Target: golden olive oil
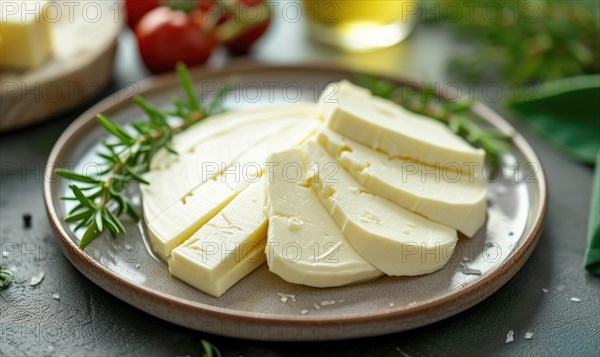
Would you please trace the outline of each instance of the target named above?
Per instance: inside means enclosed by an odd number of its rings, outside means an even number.
[[[417,17],[418,8],[416,0],[304,0],[307,21],[310,34],[315,40],[351,51],[363,51],[386,47],[396,44],[408,36]]]

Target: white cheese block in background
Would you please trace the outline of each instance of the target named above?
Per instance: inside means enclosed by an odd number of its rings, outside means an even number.
[[[400,276],[412,276],[430,273],[441,269],[451,257],[457,242],[457,235],[455,230],[422,217],[403,208],[383,197],[377,195],[358,184],[314,139],[303,145],[304,152],[307,162],[305,169],[315,173],[311,185],[328,211],[356,252],[387,275]]]
[[[320,99],[320,106],[329,128],[349,138],[381,151],[393,157],[408,158],[422,162],[440,166],[451,165],[458,165],[460,169],[468,171],[470,166],[474,165],[481,171],[485,157],[484,150],[474,148],[461,138],[454,134],[448,127],[429,118],[413,113],[390,101],[372,96],[362,88],[353,85],[347,82],[340,84],[335,83],[329,85],[337,88],[333,90],[326,90]],[[324,104],[328,93],[333,93],[333,104]]]
[[[339,286],[370,279],[380,276],[381,272],[370,264],[357,253],[348,242],[330,215],[321,204],[319,199],[311,188],[306,186],[306,174],[302,150],[298,148],[272,154],[268,161],[274,164],[268,174],[267,189],[269,223],[266,253],[269,270],[289,282],[317,287],[328,287]]]
[[[258,182],[253,184],[237,196],[222,210],[181,245],[174,249],[168,262],[171,274],[208,294],[219,297],[230,287],[265,261],[264,248],[265,248],[268,222],[265,210],[265,184],[262,179]]]
[[[49,15],[48,1],[30,1],[1,1],[0,6],[0,68],[9,69],[28,69],[40,66],[46,59],[52,55],[52,25],[50,21],[55,15]]]
[[[230,112],[207,119],[173,138],[173,147],[178,154],[176,155],[164,150],[155,153],[151,163],[151,171],[143,175],[151,185],[142,185],[144,217],[146,221],[151,221],[194,189],[211,178],[219,175],[223,169],[237,159],[248,150],[270,136],[276,135],[298,121],[303,120],[307,115],[315,112],[316,105],[292,105],[251,108]]]
[[[420,214],[434,221],[448,226],[458,230],[468,237],[472,237],[482,226],[485,222],[486,216],[486,198],[487,190],[485,182],[479,177],[469,175],[463,172],[448,170],[444,171],[429,167],[421,163],[400,159],[389,159],[385,154],[376,151],[323,127],[318,134],[318,141],[358,182],[379,195],[388,199],[407,209]]]
[[[286,128],[264,140],[259,144],[247,150],[240,158],[235,160],[226,171],[194,189],[180,200],[177,201],[155,218],[147,223],[150,236],[150,241],[155,251],[162,259],[167,260],[172,250],[200,228],[251,183],[257,181],[265,166],[266,158],[271,152],[284,149],[301,143],[314,133],[317,127],[321,124],[318,120],[310,118],[305,118],[291,122]],[[253,127],[245,129],[253,133]]]
[[[21,0],[0,0],[0,58],[2,72],[0,76],[0,132],[12,130],[52,119],[83,106],[89,106],[104,90],[112,80],[117,38],[123,26],[124,1],[82,1],[60,0],[45,1]],[[120,101],[126,93],[130,94],[137,91],[136,85],[123,83],[124,91],[114,95],[115,101]],[[37,23],[31,18],[37,15],[36,4],[46,3],[43,16]],[[13,18],[11,23],[5,22],[8,14]],[[47,47],[51,45],[51,53],[46,54]],[[8,62],[17,63],[9,66]]]

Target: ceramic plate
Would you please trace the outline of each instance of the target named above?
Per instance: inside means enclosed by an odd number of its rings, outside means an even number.
[[[401,331],[429,324],[456,314],[478,303],[500,288],[520,269],[533,250],[540,234],[547,203],[546,182],[538,158],[523,137],[515,133],[513,150],[502,158],[506,165],[489,184],[488,215],[485,227],[472,239],[461,238],[449,263],[440,271],[420,277],[385,277],[371,282],[345,287],[321,289],[289,284],[270,272],[265,264],[240,281],[220,298],[211,297],[170,276],[166,264],[153,258],[144,242],[143,225],[130,222],[127,227],[128,234],[115,240],[102,236],[83,251],[78,248],[77,239],[68,224],[63,223],[67,208],[59,198],[68,191],[67,180],[50,179],[45,181],[45,199],[48,213],[63,252],[75,267],[96,284],[117,297],[140,309],[160,318],[183,326],[215,334],[255,340],[328,340],[371,336]],[[239,83],[235,93],[227,97],[227,106],[236,107],[302,101],[314,101],[327,83],[354,77],[349,71],[321,66],[280,67],[251,65],[232,67],[217,72],[195,71],[193,76],[198,92],[207,95],[215,92],[215,87],[233,78]],[[66,130],[56,144],[49,158],[49,167],[75,167],[79,170],[92,168],[99,139],[106,134],[93,118],[100,112],[123,124],[141,115],[130,96],[139,94],[152,103],[165,105],[176,95],[184,96],[174,74],[150,79],[136,87],[120,92],[98,104],[85,113]],[[507,122],[481,103],[473,107],[489,124],[508,133],[514,131]],[[295,299],[283,303],[278,293],[294,295]],[[401,85],[406,82],[390,78]]]

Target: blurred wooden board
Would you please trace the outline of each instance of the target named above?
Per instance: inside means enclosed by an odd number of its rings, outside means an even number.
[[[50,119],[75,108],[94,98],[111,80],[117,37],[123,22],[123,10],[121,1],[105,1],[83,2],[55,1],[49,15],[54,23],[53,29],[54,53],[52,58],[48,58],[42,66],[34,69],[21,71],[5,70],[0,71],[0,132],[21,128]]]

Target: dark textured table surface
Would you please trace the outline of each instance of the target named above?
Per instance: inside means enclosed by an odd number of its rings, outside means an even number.
[[[62,255],[47,219],[43,204],[42,185],[47,156],[55,141],[78,113],[72,114],[45,124],[0,136],[1,185],[0,192],[0,238],[3,264],[12,268],[15,274],[14,284],[0,292],[0,356],[41,355],[71,356],[86,355],[100,356],[121,355],[199,356],[202,352],[200,339],[210,340],[227,356],[384,355],[399,356],[446,355],[600,355],[600,278],[587,274],[582,267],[592,182],[592,168],[574,162],[526,128],[515,123],[539,155],[548,178],[550,203],[543,234],[531,258],[509,283],[482,303],[452,318],[408,332],[366,339],[323,343],[274,343],[237,340],[208,335],[167,323],[134,308],[93,284],[77,271]],[[279,21],[255,51],[254,58],[262,62],[281,63],[328,60],[359,68],[371,68],[407,76],[427,74],[427,78],[444,80],[443,67],[448,39],[444,34],[420,30],[406,42],[389,50],[367,55],[343,55],[315,45],[305,39],[303,26]],[[140,68],[130,33],[125,31],[120,40],[113,85],[104,95],[148,75]],[[45,278],[39,286],[31,287],[28,280],[40,272],[45,272]],[[32,214],[32,228],[24,228],[22,217],[24,213]],[[504,343],[508,330],[514,330],[516,340],[509,344]],[[212,65],[222,65],[225,57],[216,55]],[[525,332],[534,332],[533,339],[524,340]],[[581,302],[570,301],[572,297],[580,298]]]

